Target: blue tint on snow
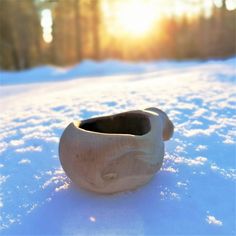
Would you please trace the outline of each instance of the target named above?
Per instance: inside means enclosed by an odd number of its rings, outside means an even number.
[[[0,72],[2,86],[0,92],[1,97],[0,104],[3,111],[1,115],[0,158],[0,235],[144,235],[236,235],[236,229],[236,190],[235,186],[236,182],[236,117],[235,68],[236,58],[223,61],[187,62],[122,63],[115,61],[100,62],[86,61],[70,69],[53,68],[46,66],[22,72]],[[157,106],[166,111],[175,124],[175,133],[173,138],[166,143],[166,153],[162,168],[148,184],[134,191],[111,195],[99,195],[85,191],[74,186],[61,168],[58,156],[58,147],[59,139],[64,129],[72,120],[87,119],[91,117],[116,113],[150,106]],[[85,81],[77,76],[89,76]],[[118,73],[124,76],[111,76]],[[112,75],[105,77],[100,75]]]

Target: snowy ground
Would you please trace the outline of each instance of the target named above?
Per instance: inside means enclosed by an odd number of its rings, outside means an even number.
[[[87,61],[76,67],[64,69],[49,67],[42,67],[19,73],[0,72],[1,87],[0,92],[1,123],[0,158],[0,235],[36,234],[75,235],[159,235],[167,234],[176,235],[236,235],[236,218],[236,155],[235,151],[236,137],[236,57],[223,61],[195,62],[159,62],[134,64],[111,61],[100,63]],[[166,153],[163,167],[149,184],[135,191],[111,196],[96,195],[74,187],[61,169],[58,157],[58,141],[63,130],[72,120],[88,118],[94,116],[115,113],[128,110],[150,107],[155,106],[166,111],[173,121],[176,127],[173,139],[166,143]]]

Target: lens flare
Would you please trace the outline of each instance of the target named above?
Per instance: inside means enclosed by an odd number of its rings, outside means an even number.
[[[109,27],[109,32],[115,35],[120,34],[132,36],[141,36],[151,31],[154,24],[158,17],[158,13],[154,7],[151,1],[147,2],[148,1],[137,1],[139,2],[132,0],[127,1],[119,1],[115,3],[113,7],[114,11],[112,13],[112,27]],[[105,12],[106,14],[106,9]]]

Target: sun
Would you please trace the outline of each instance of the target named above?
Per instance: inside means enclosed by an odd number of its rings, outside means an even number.
[[[154,26],[154,24],[158,17],[157,12],[153,5],[151,1],[139,0],[140,1],[134,0],[128,0],[124,1],[116,1],[112,7],[115,10],[112,12],[111,21],[109,21],[108,30],[110,34],[117,35],[127,35],[135,37],[143,36],[150,32]],[[106,5],[104,8],[104,14],[109,17],[109,12],[111,9],[106,9]]]

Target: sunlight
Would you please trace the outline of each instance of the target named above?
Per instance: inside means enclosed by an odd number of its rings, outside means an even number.
[[[185,15],[189,18],[193,18],[197,16],[203,12],[206,17],[211,17],[213,4],[212,0],[207,0],[200,2],[195,2],[179,0],[174,1],[170,0],[120,0],[114,1],[104,0],[102,5],[103,13],[105,20],[104,20],[106,27],[107,31],[112,35],[118,37],[129,37],[134,38],[147,36],[153,29],[160,30],[160,27],[156,27],[158,22],[164,17],[175,17],[180,18]]]
[[[122,34],[137,37],[142,36],[151,31],[152,27],[153,27],[155,22],[158,18],[158,13],[154,7],[153,9],[153,5],[151,1],[140,0],[137,5],[137,1],[133,0],[129,0],[127,1],[119,1],[115,2],[113,6],[114,10],[112,18],[112,27],[109,27],[109,32],[115,35]],[[109,13],[109,9],[106,9],[105,5],[104,10],[105,14]]]
[[[42,10],[41,15],[41,26],[43,30],[43,38],[46,43],[51,43],[53,39],[52,34],[52,17],[51,10],[47,9],[43,9],[45,10]]]
[[[227,0],[226,5],[227,9],[231,11],[231,10],[235,10],[236,8],[236,0]]]

